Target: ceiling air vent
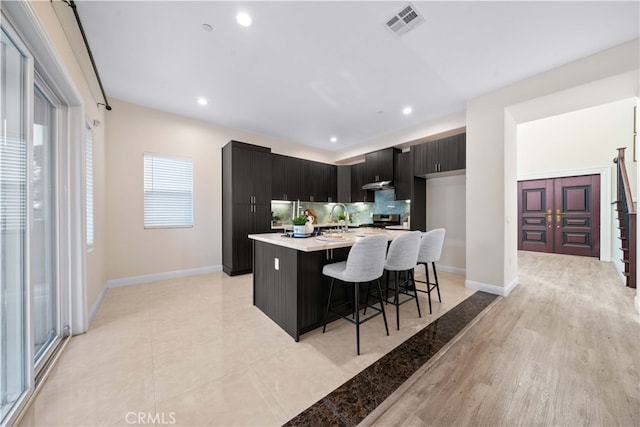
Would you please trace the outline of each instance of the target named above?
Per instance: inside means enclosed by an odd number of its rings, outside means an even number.
[[[408,5],[386,22],[387,27],[397,35],[401,35],[411,30],[420,23],[424,22],[424,18],[420,15],[413,5],[409,4]]]

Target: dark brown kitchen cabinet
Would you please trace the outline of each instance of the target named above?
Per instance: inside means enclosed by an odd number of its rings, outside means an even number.
[[[222,230],[223,268],[224,272],[230,275],[249,273],[252,269],[252,243],[247,236],[254,233],[270,232],[271,210],[271,149],[236,141],[231,141],[222,148],[222,177],[223,181],[222,202]]]
[[[361,186],[372,181],[367,180],[366,162],[351,165],[351,202],[374,202],[374,195],[372,191],[363,190]]]
[[[351,166],[347,165],[342,166],[337,166],[337,201],[344,203],[350,203],[351,201],[352,190],[351,185]]]
[[[466,133],[464,133],[434,141],[425,143],[411,147],[411,149],[414,153],[414,172],[416,176],[422,176],[429,174],[466,169]]]
[[[272,154],[272,166],[271,199],[276,200],[295,200],[317,202],[335,201],[337,196],[336,167],[328,164],[276,154]]]
[[[365,154],[365,183],[368,183],[384,181],[392,181],[394,178],[394,173],[395,157],[402,151],[396,148],[392,147]]]
[[[288,200],[290,201],[302,199],[302,193],[301,186],[303,183],[301,159],[277,154],[271,154],[272,164],[271,195],[272,200]]]
[[[413,172],[413,164],[412,151],[397,154],[396,161],[394,181],[395,197],[396,200],[407,200],[412,198],[412,189],[414,173]]]
[[[401,153],[396,157],[396,163],[394,183],[395,195],[395,200],[411,200],[410,207],[410,226],[411,230],[415,230],[426,231],[426,178],[414,176],[413,163],[413,151]]]
[[[314,171],[314,175],[312,179],[312,191],[311,195],[314,199],[309,201],[334,202],[337,200],[337,166],[328,164],[315,162]]]

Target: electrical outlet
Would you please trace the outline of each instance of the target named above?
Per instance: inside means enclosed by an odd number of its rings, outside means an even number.
[[[274,258],[274,266],[275,270],[279,270],[279,258]]]

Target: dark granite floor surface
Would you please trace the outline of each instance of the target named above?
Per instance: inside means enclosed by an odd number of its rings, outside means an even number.
[[[361,372],[286,423],[285,426],[337,425],[348,426],[356,426],[412,375],[438,352],[491,303],[498,296],[482,292],[476,292]]]

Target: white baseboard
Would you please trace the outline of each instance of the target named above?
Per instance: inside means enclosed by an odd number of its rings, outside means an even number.
[[[466,275],[466,268],[462,268],[449,266],[441,265],[436,265],[437,270],[456,274],[465,275]]]
[[[97,313],[100,306],[101,305],[105,295],[108,288],[108,280],[104,285],[89,313],[89,319],[88,317],[87,327],[91,324]],[[85,331],[82,332],[86,332],[86,329]]]
[[[117,279],[111,279],[107,281],[107,287],[111,288],[134,285],[169,279],[185,277],[222,271],[222,265],[216,265],[212,266],[202,267],[197,268],[165,272]]]
[[[489,293],[506,297],[519,283],[519,278],[516,276],[511,282],[504,287],[485,283],[468,280],[465,280],[465,286],[468,288]]]
[[[611,261],[614,265],[614,267],[621,277],[625,277],[624,276],[622,272],[624,271],[624,265],[620,259],[614,259]]]

